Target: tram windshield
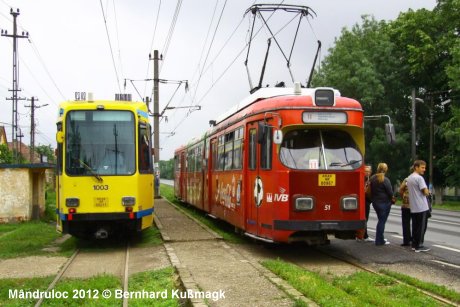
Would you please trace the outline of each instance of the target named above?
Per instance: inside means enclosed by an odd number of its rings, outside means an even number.
[[[94,176],[99,179],[99,175],[129,175],[135,173],[135,126],[133,113],[129,111],[114,111],[110,110],[102,111],[77,110],[79,111],[69,111],[66,122],[66,174],[72,175]]]
[[[344,131],[336,130],[314,129],[298,129],[287,132],[283,140],[279,154],[281,162],[286,166],[292,169],[311,170],[352,170],[360,167],[362,163],[362,156],[356,144],[350,135]]]

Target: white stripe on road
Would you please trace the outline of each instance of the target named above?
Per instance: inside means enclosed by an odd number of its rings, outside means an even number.
[[[439,248],[448,250],[460,253],[460,250],[458,249],[456,249],[440,245],[434,245],[432,246],[437,247]]]
[[[431,260],[432,262],[439,263],[439,264],[448,266],[453,267],[459,269],[460,269],[460,266],[449,263],[443,262],[444,261],[435,260]]]

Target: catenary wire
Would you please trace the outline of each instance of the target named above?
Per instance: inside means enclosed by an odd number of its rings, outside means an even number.
[[[117,81],[117,85],[120,93],[122,92],[119,78],[114,56],[111,42],[107,25],[107,22],[105,14],[104,9],[102,2],[102,0],[100,0],[101,10],[103,17],[105,28],[109,46],[110,51],[112,59],[113,66],[114,68]]]

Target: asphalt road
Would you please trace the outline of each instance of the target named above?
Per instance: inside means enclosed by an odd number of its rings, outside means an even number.
[[[460,260],[460,212],[433,209],[432,216],[428,221],[427,231],[425,235],[425,246],[452,252]],[[385,236],[391,243],[398,244],[402,243],[401,211],[399,206],[393,206],[386,224],[385,231]],[[375,229],[377,222],[377,217],[373,208],[371,210],[368,225],[368,230],[375,235]]]
[[[460,267],[460,212],[446,211],[445,210],[433,209],[432,216],[428,222],[428,226],[425,238],[425,246],[432,248],[431,253],[435,254],[443,259]],[[386,224],[385,233],[385,237],[393,244],[398,245],[402,243],[401,212],[399,206],[393,206],[388,220]],[[371,237],[375,237],[375,229],[377,222],[377,218],[374,210],[372,206],[368,223],[368,230]],[[173,186],[173,180],[161,179],[161,183]]]

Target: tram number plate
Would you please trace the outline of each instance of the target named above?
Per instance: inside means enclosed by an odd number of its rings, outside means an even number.
[[[318,186],[336,186],[336,175],[334,174],[319,174],[318,177]]]
[[[108,207],[108,198],[102,197],[95,197],[94,200],[94,206],[97,207]]]

